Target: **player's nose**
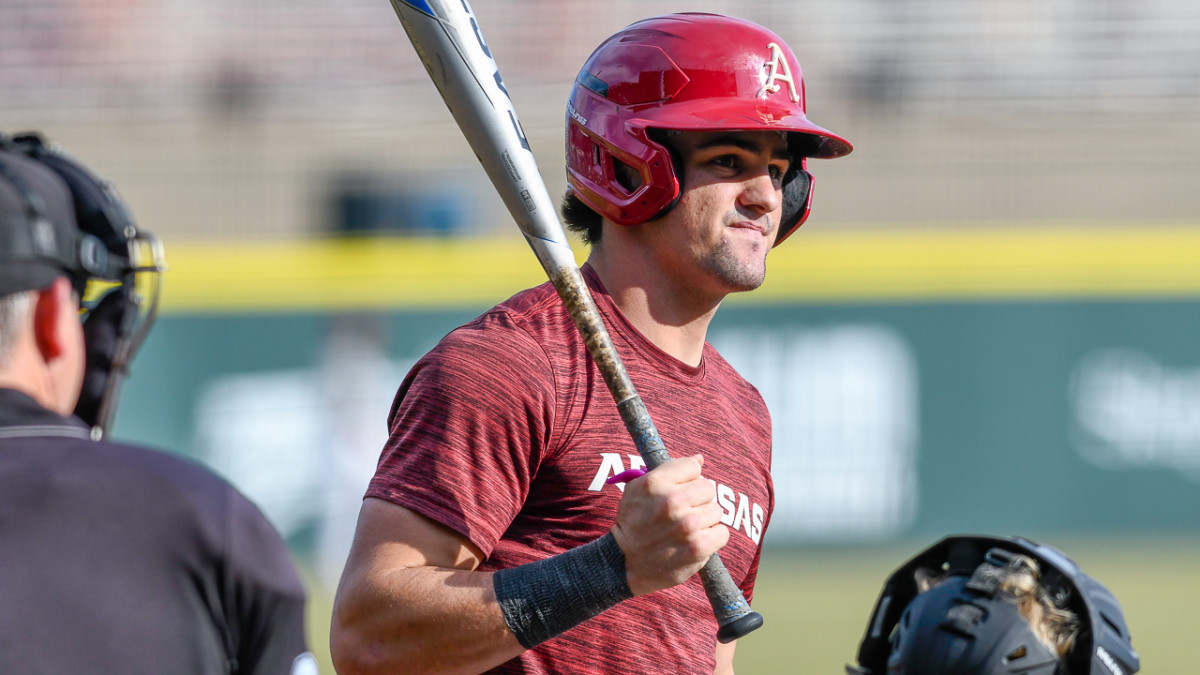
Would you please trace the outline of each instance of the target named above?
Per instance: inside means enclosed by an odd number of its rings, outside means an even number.
[[[779,209],[782,204],[782,189],[769,170],[764,170],[748,178],[743,182],[741,192],[739,196],[739,203],[745,207],[753,210],[759,214],[771,213]]]

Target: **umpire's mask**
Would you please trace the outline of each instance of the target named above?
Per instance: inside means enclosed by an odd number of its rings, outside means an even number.
[[[120,384],[156,316],[161,287],[161,273],[165,268],[161,244],[155,235],[138,229],[130,213],[112,186],[32,132],[14,136],[0,135],[0,294],[43,289],[60,276],[68,277],[80,295],[86,346],[86,373],[75,413],[92,427],[92,438],[99,439],[106,433],[115,414]]]

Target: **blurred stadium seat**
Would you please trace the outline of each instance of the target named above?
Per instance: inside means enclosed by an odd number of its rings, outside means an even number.
[[[821,187],[814,224],[979,223],[1017,219],[1111,221],[1190,219],[1199,210],[1200,138],[1200,6],[1186,0],[790,0],[786,2],[592,2],[490,0],[475,8],[553,191],[561,189],[561,114],[568,85],[589,50],[612,30],[648,14],[684,9],[734,13],[769,25],[794,45],[806,70],[812,117],[852,138],[858,149],[851,159],[817,166]],[[328,176],[341,172],[456,171],[463,193],[482,195],[465,234],[504,228],[508,222],[443,109],[388,3],[377,0],[348,0],[339,3],[226,0],[198,3],[128,0],[10,0],[0,5],[0,127],[40,128],[116,178],[145,223],[171,240],[308,236],[330,228],[319,198]]]

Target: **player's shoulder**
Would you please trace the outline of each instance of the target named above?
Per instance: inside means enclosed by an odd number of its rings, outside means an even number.
[[[560,378],[558,373],[563,367],[562,362],[568,358],[561,347],[578,337],[568,315],[565,326],[556,313],[566,314],[553,288],[547,284],[524,291],[493,307],[473,320],[452,330],[415,364],[402,383],[395,404],[408,397],[409,390],[415,387],[426,392],[471,391],[488,390],[495,393],[549,391]]]
[[[548,281],[540,285],[517,293],[494,307],[483,317],[494,321],[502,321],[529,328],[550,323],[561,324],[563,319],[570,319],[554,287]]]
[[[761,392],[750,382],[709,343],[705,343],[704,353],[705,367],[710,379],[723,388],[737,390],[747,395],[752,395],[756,400],[762,401]]]
[[[548,283],[522,291],[501,302],[471,321],[455,329],[443,339],[443,346],[467,345],[475,349],[505,349],[513,346],[524,347],[534,347],[546,344],[550,336],[556,336],[573,329],[573,324],[554,288]]]

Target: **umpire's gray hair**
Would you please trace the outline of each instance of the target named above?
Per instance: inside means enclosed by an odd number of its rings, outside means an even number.
[[[30,319],[38,291],[22,291],[18,292],[0,295],[0,368],[7,367],[15,341]]]

